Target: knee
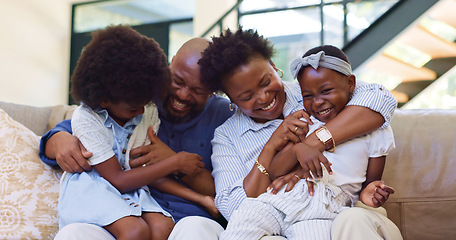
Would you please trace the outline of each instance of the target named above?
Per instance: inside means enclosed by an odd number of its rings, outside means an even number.
[[[353,230],[353,231],[357,230],[361,228],[370,228],[376,225],[373,217],[369,211],[365,209],[361,208],[353,207],[355,208],[350,208],[343,211],[335,218],[332,227],[332,232],[349,231]]]
[[[161,221],[157,221],[153,223],[150,227],[151,227],[151,234],[152,238],[150,239],[168,239],[168,237],[173,229],[174,225],[174,223],[172,219],[170,218],[166,218],[165,220]]]
[[[123,228],[118,234],[119,235],[115,237],[118,239],[128,239],[147,240],[151,239],[151,230],[146,222],[142,221],[138,221],[136,225],[131,225],[127,228]]]

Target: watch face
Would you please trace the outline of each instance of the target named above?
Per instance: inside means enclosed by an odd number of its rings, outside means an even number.
[[[323,129],[319,129],[319,130],[320,131],[316,132],[316,134],[320,139],[321,141],[325,142],[331,139],[331,135],[329,133],[326,129],[322,128]]]

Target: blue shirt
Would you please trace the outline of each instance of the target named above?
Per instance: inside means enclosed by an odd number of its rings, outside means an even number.
[[[238,109],[237,108],[235,114],[219,127],[216,129],[212,143],[213,149],[212,161],[216,192],[215,203],[221,214],[228,220],[234,210],[236,210],[243,200],[247,197],[243,187],[243,181],[254,165],[256,159],[260,153],[264,146],[278,126],[282,123],[281,119],[272,120],[265,123],[257,123]],[[357,87],[350,102],[346,105],[354,105],[366,107],[378,112],[385,118],[385,122],[382,128],[388,126],[397,103],[391,93],[378,84],[370,84],[358,82]],[[285,117],[294,112],[303,108],[301,91],[297,82],[284,82],[286,96],[286,100],[283,111]]]
[[[214,130],[233,114],[228,107],[230,100],[219,96],[213,96],[208,101],[203,111],[193,119],[188,122],[180,124],[174,124],[162,119],[158,133],[158,137],[173,150],[177,152],[181,151],[185,151],[201,155],[205,164],[205,168],[212,172],[212,166],[210,158],[212,151],[211,141],[214,134]],[[182,218],[188,216],[202,216],[212,218],[208,212],[202,207],[194,203],[169,194],[152,189],[152,195],[157,202],[161,205],[163,209],[167,211],[172,215],[176,222]],[[56,125],[57,126],[48,132],[41,138],[40,147],[40,156],[42,161],[52,166],[58,166],[55,160],[46,158],[44,154],[45,144],[50,137],[57,132],[62,131],[71,132],[70,120],[65,120]]]

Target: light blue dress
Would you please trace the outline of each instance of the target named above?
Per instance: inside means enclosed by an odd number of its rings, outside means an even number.
[[[60,228],[72,223],[88,223],[100,226],[106,226],[121,218],[128,216],[141,216],[142,212],[159,212],[167,216],[172,217],[169,213],[163,210],[160,206],[150,194],[147,187],[142,188],[122,194],[112,185],[107,180],[102,177],[93,169],[92,171],[80,173],[66,173],[62,176],[60,194],[58,207],[59,223]],[[141,121],[142,115],[136,117],[127,122],[124,127],[119,126],[108,114],[105,110],[95,112],[84,105],[79,107],[74,113],[72,119],[73,134],[78,137],[87,150],[93,153],[93,157],[88,160],[91,165],[96,165],[110,158],[115,155],[124,169],[130,169],[126,160],[128,141],[134,129]]]

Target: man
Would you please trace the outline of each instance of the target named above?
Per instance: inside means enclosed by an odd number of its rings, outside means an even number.
[[[211,142],[215,128],[221,124],[233,114],[228,108],[229,100],[213,94],[200,83],[200,69],[197,63],[201,56],[201,52],[208,46],[209,40],[202,38],[194,38],[185,43],[179,50],[173,58],[170,65],[172,80],[168,96],[165,101],[158,106],[161,123],[157,134],[160,140],[153,136],[149,139],[157,139],[150,145],[139,147],[131,151],[130,156],[141,155],[130,162],[131,167],[137,167],[150,162],[156,162],[180,151],[185,151],[200,154],[205,164],[205,171],[194,178],[177,175],[176,179],[182,184],[187,186],[200,193],[211,196],[215,196],[214,182],[211,175],[212,167],[210,159],[212,152]],[[63,121],[42,137],[40,145],[40,156],[42,160],[50,165],[58,165],[67,172],[91,171],[91,167],[85,159],[92,155],[85,150],[76,138],[71,135],[71,127],[69,121]],[[187,216],[201,216],[192,222],[200,220],[203,222],[196,233],[190,235],[196,239],[201,239],[205,237],[216,239],[219,232],[223,229],[204,208],[197,204],[169,194],[152,189],[151,194],[163,208],[171,214],[176,222]],[[113,238],[103,229],[94,225],[84,224],[74,224],[62,229],[55,239],[68,239],[71,235],[71,239],[100,239]],[[198,236],[194,234],[206,234],[203,230],[207,222],[208,235]],[[176,232],[181,228],[175,227]]]

